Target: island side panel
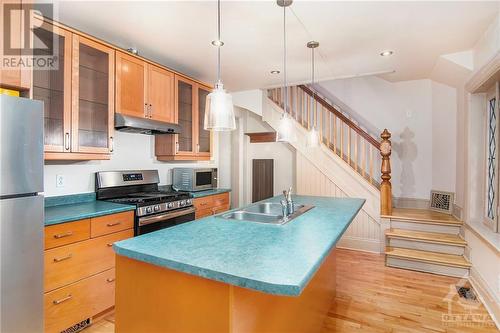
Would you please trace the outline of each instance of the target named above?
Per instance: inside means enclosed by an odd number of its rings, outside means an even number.
[[[115,316],[115,333],[156,332],[177,332],[222,333],[229,332],[229,285],[180,272],[156,266],[117,255],[116,260],[116,293]]]
[[[336,250],[332,249],[330,253],[299,297],[278,296],[255,291],[231,285],[232,292],[231,303],[231,324],[233,333],[268,332],[288,332],[315,333],[320,332],[335,297],[336,289]]]

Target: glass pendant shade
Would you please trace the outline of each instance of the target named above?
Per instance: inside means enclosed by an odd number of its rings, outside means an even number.
[[[309,131],[307,141],[307,147],[314,148],[319,147],[320,143],[319,138],[319,134],[315,127],[312,127]]]
[[[289,115],[287,114],[289,113],[284,113],[280,121],[278,128],[276,141],[279,142],[295,142],[296,140],[296,136],[293,121]]]
[[[206,101],[204,124],[204,130],[223,131],[230,131],[236,128],[234,111],[232,99],[232,96],[225,91],[222,83],[217,83],[215,89],[207,96]]]

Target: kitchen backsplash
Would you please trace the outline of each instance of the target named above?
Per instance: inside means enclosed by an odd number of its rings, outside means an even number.
[[[157,161],[154,155],[154,137],[147,135],[126,133],[117,131],[115,134],[115,149],[110,160],[104,161],[64,162],[46,162],[44,169],[44,191],[46,197],[89,192],[93,192],[95,184],[94,175],[96,171],[117,170],[152,169],[159,170],[161,184],[171,184],[171,169],[175,167],[218,167],[218,161],[217,138],[214,138],[214,148],[213,161],[177,163],[167,163]]]

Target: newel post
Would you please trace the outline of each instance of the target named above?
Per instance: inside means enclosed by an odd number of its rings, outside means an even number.
[[[390,139],[392,134],[385,128],[381,135],[382,140],[380,146],[380,150],[382,158],[381,169],[381,178],[382,180],[380,188],[381,215],[392,215],[392,195],[391,174],[390,157],[392,148]]]

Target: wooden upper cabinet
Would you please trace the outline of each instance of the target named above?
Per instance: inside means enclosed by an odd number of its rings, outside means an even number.
[[[45,160],[92,160],[109,159],[109,155],[113,150],[112,140],[114,124],[113,118],[114,112],[114,50],[101,44],[71,32],[58,26],[43,22],[38,18],[34,18],[38,21],[37,37],[34,44],[41,43],[50,47],[46,50],[41,47],[35,49],[35,55],[49,55],[53,53],[57,55],[58,63],[56,69],[34,69],[32,94],[33,98],[44,102],[44,124]]]
[[[71,152],[88,153],[109,153],[113,151],[114,111],[114,51],[103,45],[74,34],[72,57],[73,62],[72,75],[72,134],[71,138],[72,144]]]
[[[211,157],[211,132],[203,130],[206,98],[210,91],[208,87],[203,86],[196,82],[179,75],[175,75],[175,114],[177,118],[177,122],[181,128],[181,133],[174,135],[159,135],[155,137],[155,153],[158,160],[209,160]]]
[[[9,36],[4,35],[2,30],[2,39],[0,43],[0,51],[2,56],[13,59],[17,62],[21,58],[22,41],[22,35],[23,31],[22,18],[23,13],[20,9],[28,9],[29,4],[22,3],[20,0],[10,0],[1,4],[0,15],[5,32],[10,32]],[[10,88],[17,90],[26,91],[30,89],[31,83],[31,72],[29,68],[23,68],[18,66],[14,67],[10,65],[0,68],[0,87]],[[5,48],[9,42],[11,50],[7,51]],[[8,4],[9,10],[8,14],[3,12],[7,7]],[[9,21],[2,21],[9,15]]]
[[[174,74],[166,70],[156,66],[148,64],[148,68],[147,77],[148,81],[147,98],[149,110],[149,117],[154,120],[172,123],[177,123],[177,122],[174,104]]]
[[[34,56],[50,55],[53,51],[57,56],[58,62],[56,68],[50,70],[41,68],[33,70],[33,86],[32,93],[33,99],[44,101],[44,134],[45,152],[71,152],[71,67],[72,45],[72,36],[71,32],[57,27],[51,26],[36,18],[39,27],[35,30],[38,37],[34,41],[34,47],[40,46],[36,50]],[[40,47],[42,44],[48,46],[47,50]]]
[[[146,71],[147,63],[138,58],[122,52],[116,51],[116,112],[127,115],[138,117],[146,117],[147,113],[146,90]]]

